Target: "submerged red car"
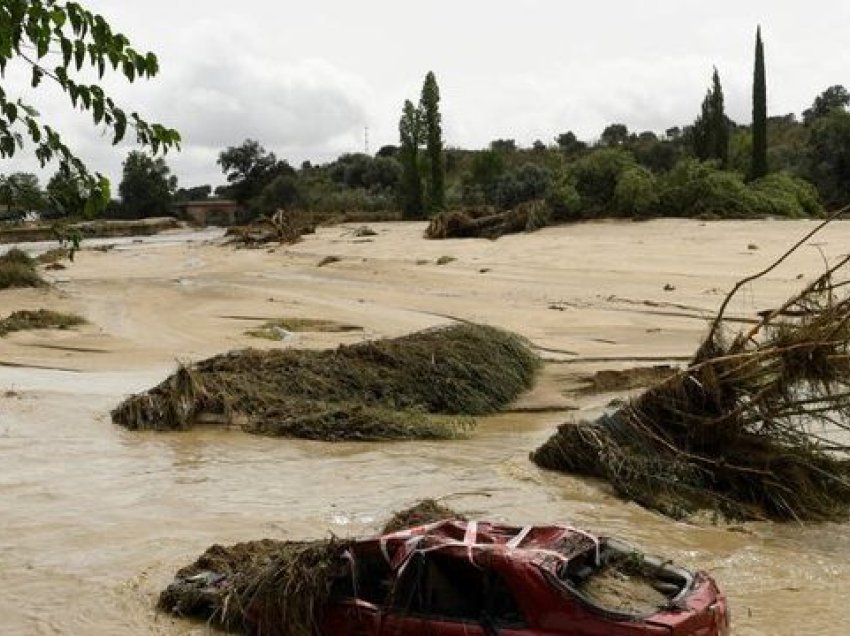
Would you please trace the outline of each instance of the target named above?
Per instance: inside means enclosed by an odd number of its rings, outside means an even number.
[[[350,573],[334,582],[334,601],[324,622],[324,633],[335,636],[615,636],[624,635],[723,636],[730,633],[729,614],[726,599],[707,573],[687,571],[658,558],[646,556],[626,544],[610,538],[597,537],[567,526],[515,527],[490,523],[447,520],[353,543],[345,554]]]

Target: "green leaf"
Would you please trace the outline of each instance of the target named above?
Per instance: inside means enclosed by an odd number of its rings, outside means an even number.
[[[67,67],[70,62],[73,52],[73,43],[67,38],[62,38],[60,42],[63,58],[63,66]]]
[[[51,18],[53,22],[57,28],[61,28],[65,24],[66,20],[66,16],[64,11],[58,8],[54,8],[51,13]]]
[[[118,109],[113,109],[114,123],[113,125],[115,133],[113,141],[113,145],[118,144],[125,136],[127,120],[126,121],[126,116],[122,110]]]
[[[104,103],[102,98],[95,97],[93,100],[93,115],[95,124],[99,124],[103,118],[104,114]]]
[[[31,118],[27,118],[27,123],[29,130],[30,136],[35,143],[39,143],[41,139],[41,133],[40,128],[35,120]]]
[[[31,84],[33,88],[37,87],[39,84],[43,75],[43,71],[37,66],[33,66],[32,71],[32,79]]]
[[[77,40],[75,43],[75,52],[74,50],[76,68],[79,72],[85,60],[86,49],[85,45],[82,40]]]

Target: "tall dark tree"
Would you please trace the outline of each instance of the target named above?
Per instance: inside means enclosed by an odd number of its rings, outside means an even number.
[[[729,131],[730,123],[725,113],[723,93],[718,72],[715,67],[713,74],[712,87],[708,90],[702,105],[701,114],[694,123],[691,133],[694,150],[697,157],[702,160],[717,160],[722,167],[726,167],[728,162],[729,146]]]
[[[434,73],[429,71],[423,83],[420,101],[420,107],[423,130],[426,146],[427,168],[427,203],[429,211],[438,211],[445,208],[445,181],[446,173],[441,124],[441,115],[439,110],[440,94]]]
[[[818,95],[810,108],[803,111],[803,120],[805,124],[810,124],[817,119],[825,116],[836,110],[845,110],[850,103],[850,94],[844,86],[840,85],[833,85]]]
[[[422,177],[420,170],[420,146],[422,139],[422,124],[420,111],[414,106],[410,100],[406,100],[404,105],[403,112],[399,125],[400,139],[400,146],[399,155],[402,166],[401,194],[404,217],[412,219],[419,219],[425,214]]]
[[[767,156],[767,104],[766,81],[763,44],[759,25],[757,29],[756,39],[753,90],[753,97],[752,160],[750,172],[751,179],[757,179],[766,175],[768,171]]]
[[[623,145],[627,140],[629,135],[627,126],[619,123],[615,123],[607,126],[603,131],[600,138],[600,143],[605,146],[614,147]]]
[[[168,215],[177,185],[177,178],[171,174],[169,168],[161,157],[155,159],[142,152],[131,150],[123,164],[122,180],[118,187],[121,200],[122,216],[129,218],[141,218]]]
[[[220,153],[217,162],[226,176],[229,185],[216,190],[216,194],[232,198],[241,204],[254,208],[263,189],[279,176],[295,176],[295,170],[284,160],[278,160],[273,152],[268,152],[257,140],[247,139],[239,146],[229,147]]]

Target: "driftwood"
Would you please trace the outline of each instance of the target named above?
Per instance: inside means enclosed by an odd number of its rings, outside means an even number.
[[[846,518],[850,509],[850,297],[850,256],[840,258],[821,275],[745,331],[733,331],[723,315],[735,292],[771,272],[825,225],[847,211],[841,210],[796,244],[769,267],[739,282],[725,299],[705,339],[688,366],[614,412],[594,422],[566,423],[532,455],[533,461],[545,468],[596,476],[609,481],[620,495],[677,518],[707,507],[731,518],[756,518],[830,520]]]
[[[304,234],[310,234],[315,232],[315,225],[307,221],[303,213],[295,210],[285,210],[281,209],[269,217],[262,217],[251,224],[246,226],[236,226],[229,228],[226,235],[229,239],[228,243],[241,245],[247,247],[261,247],[270,243],[289,244],[298,242]]]
[[[433,218],[425,232],[425,237],[430,239],[469,238],[473,237],[495,239],[506,234],[533,231],[546,225],[548,221],[548,209],[544,201],[532,201],[503,212],[497,212],[490,208],[455,210],[439,214]]]

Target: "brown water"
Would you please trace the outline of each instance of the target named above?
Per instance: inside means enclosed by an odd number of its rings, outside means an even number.
[[[179,340],[180,329],[163,327],[146,347],[165,337],[169,354],[139,351],[116,358],[81,353],[35,350],[30,345],[56,342],[22,337],[0,349],[0,359],[76,368],[76,372],[0,366],[0,634],[204,634],[207,628],[157,615],[152,609],[156,596],[175,571],[211,544],[262,538],[290,538],[371,532],[392,511],[423,497],[448,497],[447,503],[468,515],[508,521],[572,523],[601,533],[616,535],[687,566],[710,570],[730,598],[736,634],[842,634],[850,632],[850,525],[749,524],[736,528],[677,523],[616,499],[591,482],[537,470],[526,457],[569,414],[509,414],[483,420],[470,440],[434,443],[332,444],[253,437],[237,431],[205,430],[171,434],[138,434],[114,427],[107,413],[125,394],[151,385],[170,371],[174,356],[204,355],[245,342],[227,335],[202,345],[198,335]],[[138,329],[139,319],[113,283],[98,281],[104,260],[87,267],[84,257],[73,282],[55,302],[91,302],[100,325],[109,325],[114,350],[127,345],[115,334]],[[407,330],[414,311],[393,297],[380,317],[400,316],[390,329]],[[174,273],[147,274],[142,256],[136,255],[134,275],[145,276],[145,288],[172,280]],[[355,297],[347,314],[336,309],[315,316],[350,320],[359,306]],[[93,330],[74,337],[96,345],[104,336]],[[230,305],[236,301],[235,287],[214,292]],[[621,339],[626,331],[612,324],[595,327]],[[142,299],[151,312],[161,311],[154,294]],[[554,331],[549,344],[575,349]],[[619,313],[604,314],[632,325],[638,318]],[[632,350],[652,353],[654,345],[639,341]],[[267,303],[268,276],[255,303]],[[607,398],[589,398],[583,406],[594,409]],[[539,316],[562,317],[542,305]],[[15,298],[31,306],[39,300],[26,295]],[[180,285],[177,294],[191,294],[196,287]],[[198,296],[191,296],[189,309],[198,312]],[[111,295],[95,303],[104,285]],[[249,272],[238,281],[244,288],[253,275]],[[564,330],[574,334],[578,326],[570,322]],[[434,286],[446,297],[448,285]],[[364,296],[362,285],[351,293]],[[487,305],[474,297],[475,308]]]
[[[483,421],[478,433],[469,441],[438,443],[338,444],[266,439],[231,431],[206,430],[180,434],[136,434],[113,427],[105,413],[116,400],[106,395],[67,394],[60,391],[0,398],[0,454],[3,458],[0,476],[0,610],[4,634],[181,634],[206,630],[153,614],[155,595],[176,569],[210,544],[267,537],[286,538],[369,532],[395,508],[422,497],[451,495],[449,503],[466,513],[518,522],[568,522],[624,538],[690,566],[711,570],[731,599],[737,634],[842,634],[850,613],[845,601],[850,582],[850,532],[846,526],[750,524],[741,533],[723,528],[675,523],[607,496],[590,483],[537,470],[525,458],[563,416],[505,415]]]

